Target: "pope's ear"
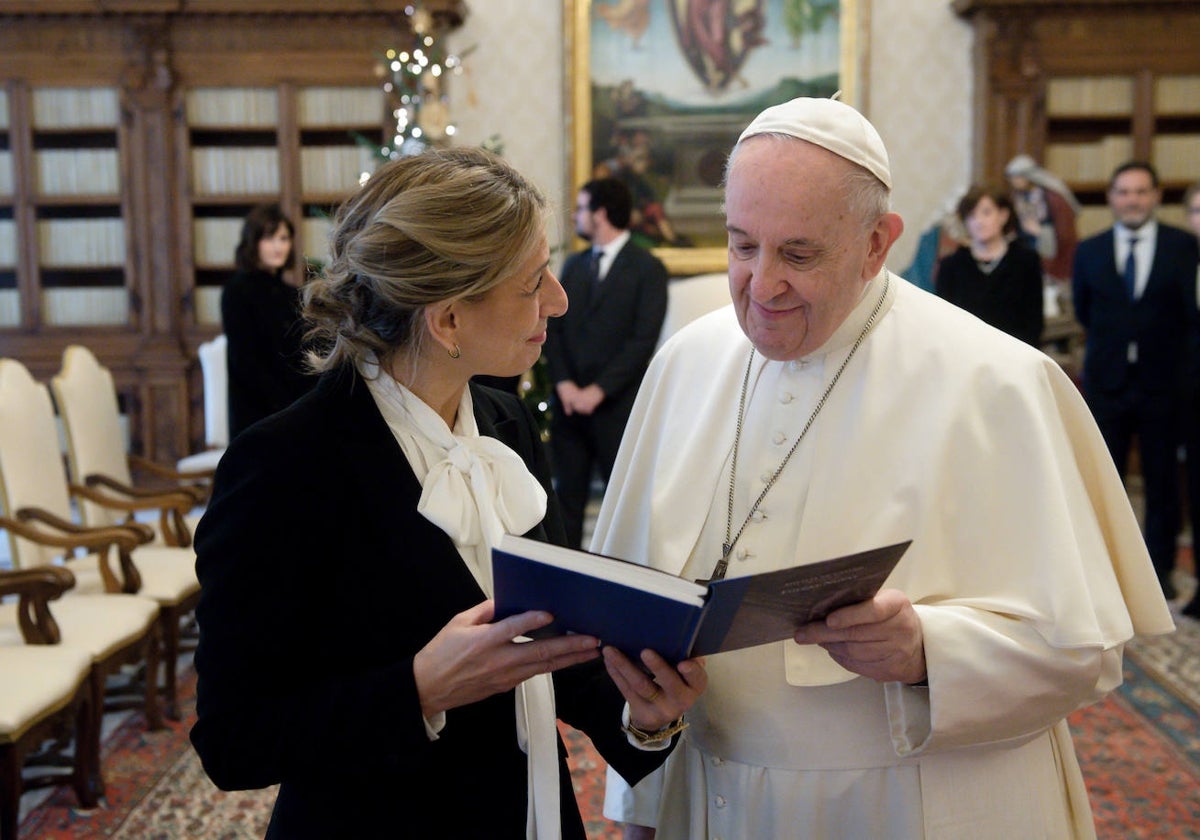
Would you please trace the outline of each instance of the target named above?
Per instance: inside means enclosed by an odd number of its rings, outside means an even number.
[[[891,247],[903,232],[904,226],[902,218],[897,213],[889,212],[879,216],[869,234],[867,256],[863,270],[863,280],[869,280],[875,277],[883,267]]]

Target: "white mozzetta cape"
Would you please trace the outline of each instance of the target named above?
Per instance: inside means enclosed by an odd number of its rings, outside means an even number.
[[[1050,794],[1077,836],[1090,835],[1090,812],[1063,718],[1120,684],[1120,649],[1134,634],[1170,633],[1174,628],[1124,489],[1081,394],[1050,358],[893,275],[877,324],[854,356],[802,444],[811,476],[801,513],[796,563],[811,562],[912,538],[912,545],[885,586],[902,590],[915,605],[922,622],[930,686],[927,692],[889,683],[883,687],[892,751],[920,767],[919,815],[927,836],[1032,836],[997,812],[1021,806],[1005,799],[1006,781],[1043,771],[1026,763],[1044,760],[1063,786]],[[693,556],[715,493],[724,497],[741,385],[751,347],[729,306],[687,326],[661,349],[644,380],[598,520],[592,549],[680,573]],[[820,648],[781,643],[780,677],[792,686],[828,686],[856,678],[833,663]],[[874,280],[856,311],[815,356],[826,355],[826,382],[844,359],[882,288],[882,276]],[[649,823],[654,805],[643,801],[620,816]],[[1049,746],[1018,759],[1013,749],[1037,739]],[[695,744],[685,743],[671,761],[683,765]],[[686,827],[676,836],[665,821],[659,837],[686,836]],[[691,832],[704,825],[703,813],[692,815]]]

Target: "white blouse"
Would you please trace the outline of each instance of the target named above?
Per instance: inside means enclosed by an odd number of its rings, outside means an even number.
[[[464,389],[453,430],[449,428],[439,414],[372,361],[361,364],[360,371],[383,417],[423,488],[417,511],[452,538],[463,561],[487,596],[492,597],[491,548],[504,533],[524,534],[544,518],[547,500],[545,491],[517,453],[499,441],[479,434],[469,388]],[[516,686],[516,724],[519,743],[528,756],[528,783],[527,838],[558,838],[561,832],[556,721],[552,679],[542,673]],[[427,733],[434,740],[447,723],[444,711],[426,722]]]

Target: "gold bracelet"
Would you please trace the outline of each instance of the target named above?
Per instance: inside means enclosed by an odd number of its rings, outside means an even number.
[[[650,732],[643,731],[631,723],[622,727],[623,731],[635,739],[639,745],[649,745],[659,743],[686,729],[689,725],[682,716],[672,723],[658,730]]]

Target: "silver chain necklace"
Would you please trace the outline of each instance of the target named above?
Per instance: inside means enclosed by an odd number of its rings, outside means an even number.
[[[883,289],[861,332],[820,398],[794,443],[767,481],[765,486],[751,507],[736,534],[731,538],[738,453],[741,439],[748,391],[748,385],[755,352],[752,346],[741,391],[733,450],[728,498],[727,519],[722,554],[710,580],[719,580],[725,577],[733,548],[762,502],[784,469],[811,427],[847,366],[872,328],[888,292],[890,281],[890,272],[885,268]]]

